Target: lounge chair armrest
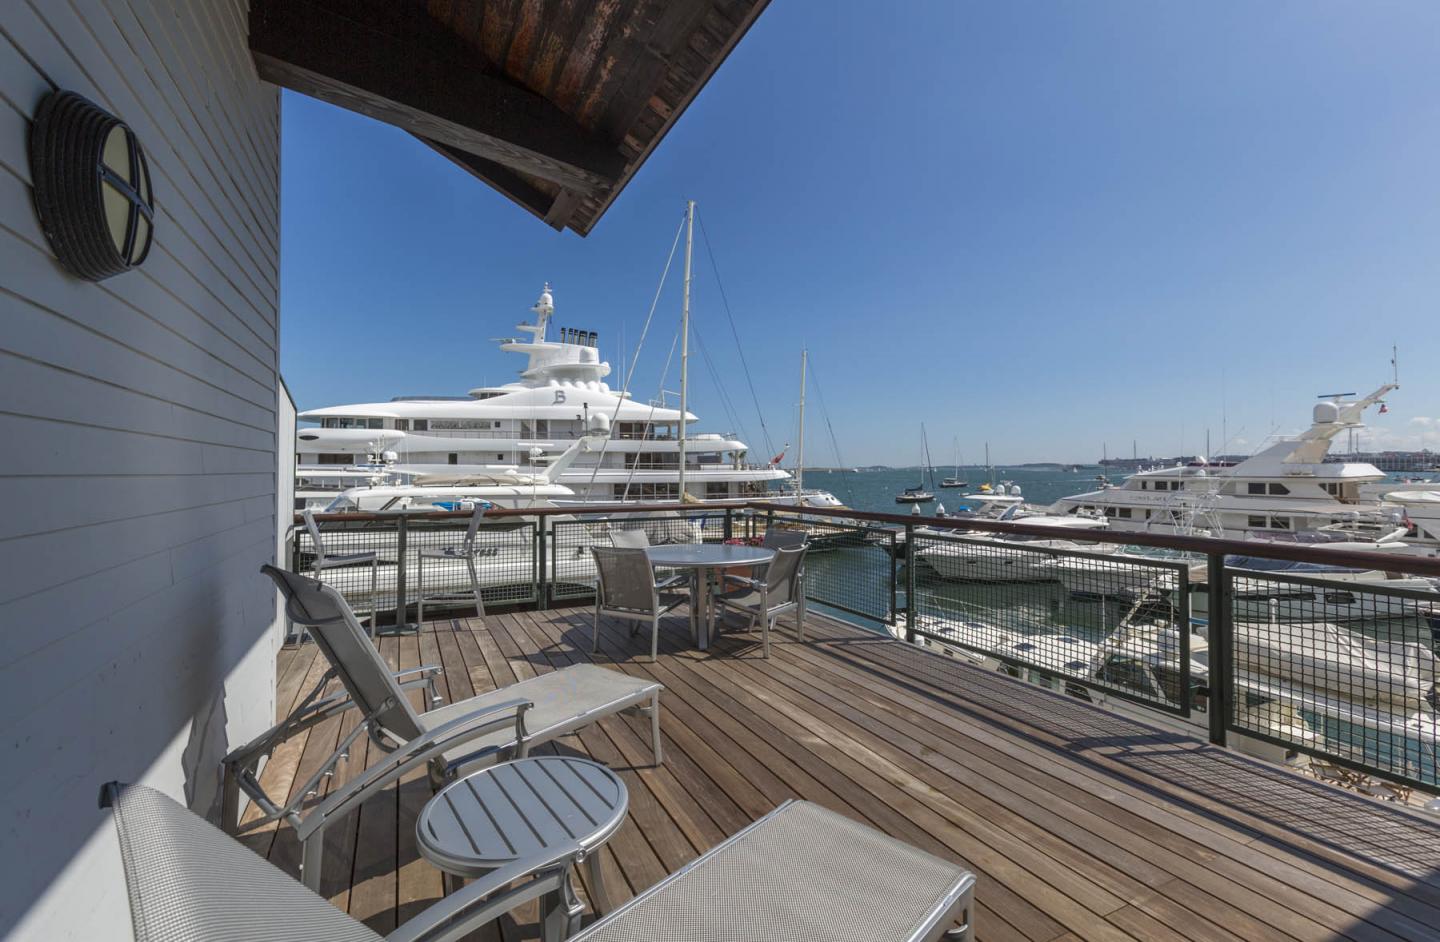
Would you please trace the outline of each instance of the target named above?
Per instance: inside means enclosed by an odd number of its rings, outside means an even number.
[[[393,673],[393,675],[398,681],[412,674],[420,674],[422,679],[441,674],[445,671],[442,666],[436,665],[424,665],[419,667],[402,670]]]
[[[420,667],[402,670],[393,674],[401,689],[408,690],[423,687],[429,691],[429,700],[432,707],[443,702],[435,682],[435,678],[443,673],[443,667],[436,665],[425,665]]]
[[[336,789],[296,825],[297,838],[304,843],[322,829],[334,818],[344,814],[375,793],[431,759],[457,747],[503,728],[509,723],[507,714],[513,713],[516,741],[522,744],[527,737],[524,721],[525,712],[533,706],[533,702],[525,699],[513,699],[488,706],[439,726],[407,742],[354,780]]]
[[[752,589],[759,590],[765,587],[766,583],[762,580],[745,576],[731,575],[725,575],[725,582],[742,585]]]
[[[443,898],[407,921],[386,937],[387,942],[444,942],[461,938],[512,910],[547,893],[561,889],[571,854],[562,851],[551,856],[524,859],[498,869],[472,881],[459,890]],[[509,884],[538,872],[541,876],[506,889]]]
[[[677,574],[655,582],[655,588],[658,590],[664,590],[676,585],[687,583],[690,580],[688,576],[681,574]]]

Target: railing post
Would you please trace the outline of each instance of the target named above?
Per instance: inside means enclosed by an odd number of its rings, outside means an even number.
[[[1210,742],[1220,746],[1226,745],[1228,724],[1231,708],[1233,683],[1231,591],[1223,554],[1209,553],[1207,559],[1207,570],[1209,647],[1209,701],[1208,706]]]
[[[727,507],[724,512],[724,518],[722,536],[723,541],[728,541],[733,538],[733,532],[732,509]]]
[[[905,568],[906,590],[905,621],[905,640],[909,643],[915,643],[916,639],[915,630],[915,560],[914,529],[913,524],[907,523],[905,527],[906,547],[905,551],[906,559]]]
[[[408,528],[406,515],[402,514],[398,516],[397,527],[396,576],[396,593],[395,628],[396,632],[403,632],[408,626],[406,613],[407,605],[406,553]]]
[[[537,608],[543,610],[547,608],[550,594],[550,587],[545,577],[546,569],[546,525],[549,521],[548,517],[542,516],[537,518],[536,525],[536,563],[535,567],[536,581]]]

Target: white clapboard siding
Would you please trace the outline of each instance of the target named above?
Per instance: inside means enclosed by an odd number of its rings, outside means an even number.
[[[8,0],[0,6],[0,440],[6,443],[0,474],[8,509],[0,524],[0,792],[0,937],[45,940],[127,938],[129,914],[112,827],[95,803],[100,784],[113,779],[151,783],[205,813],[216,808],[219,757],[273,722],[277,595],[257,569],[278,556],[288,515],[285,475],[290,470],[293,408],[279,390],[279,93],[258,81],[246,45],[245,0]],[[34,214],[26,135],[36,104],[54,86],[79,92],[119,115],[134,129],[149,158],[156,204],[155,243],[143,268],[95,285],[73,279],[55,261]]]

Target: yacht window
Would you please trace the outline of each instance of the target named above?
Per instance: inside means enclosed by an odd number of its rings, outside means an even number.
[[[708,482],[706,486],[706,497],[710,499],[726,499],[729,495],[729,486],[728,482]]]
[[[497,462],[502,462],[506,459],[503,453],[497,453],[496,458]]]
[[[1144,480],[1140,480],[1140,489],[1144,490],[1148,489],[1148,482]]]
[[[428,431],[428,420],[424,419],[416,419],[414,422],[414,430],[419,431]]]
[[[1132,509],[1127,507],[1118,508],[1118,516],[1122,518],[1132,518]]]
[[[395,419],[395,429],[404,431],[409,429],[409,419]]]
[[[448,464],[453,465],[458,465],[458,453],[448,453]]]
[[[383,429],[383,419],[379,418],[370,418],[366,420],[366,427],[369,429]]]
[[[1262,515],[1250,515],[1247,520],[1247,526],[1253,528],[1265,528],[1267,525],[1267,518]]]
[[[359,510],[358,504],[350,498],[342,495],[338,497],[327,506],[323,512],[328,513],[355,512]]]
[[[1266,484],[1259,482],[1250,482],[1247,486],[1247,492],[1251,495],[1264,495],[1266,492]]]
[[[1104,683],[1152,696],[1154,691],[1148,675],[1148,670],[1139,662],[1130,658],[1116,657],[1106,662],[1100,673],[1100,680]]]
[[[348,465],[353,463],[352,455],[344,453],[321,453],[317,455],[318,460],[317,463],[323,465]]]
[[[1105,508],[1105,515],[1111,517],[1115,517],[1117,512],[1114,506]]]
[[[1289,518],[1281,517],[1272,517],[1270,520],[1270,527],[1276,529],[1283,529],[1287,530],[1291,528]]]
[[[1287,495],[1290,493],[1287,487],[1280,483],[1269,483],[1269,495],[1282,496]]]

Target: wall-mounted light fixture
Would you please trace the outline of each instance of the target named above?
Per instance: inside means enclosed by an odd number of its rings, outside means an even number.
[[[35,204],[42,230],[61,264],[77,277],[96,282],[129,270],[144,262],[153,238],[153,195],[145,155],[133,131],[118,118],[74,92],[56,90],[47,95],[38,108],[30,130],[29,155]]]

